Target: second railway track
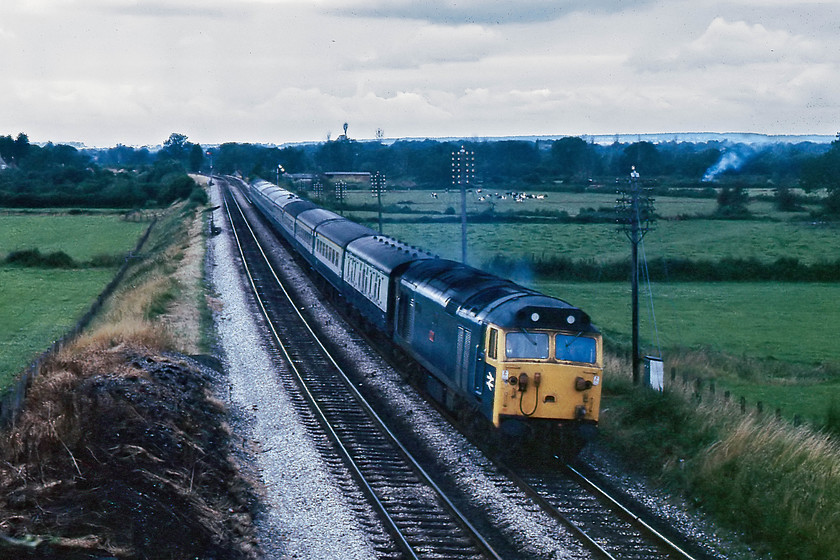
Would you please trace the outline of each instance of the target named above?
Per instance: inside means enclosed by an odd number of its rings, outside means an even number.
[[[488,543],[448,499],[361,397],[289,298],[232,195],[228,193],[225,197],[227,211],[249,278],[278,345],[293,370],[302,389],[325,429],[373,505],[379,512],[402,555],[407,558],[464,559],[501,558]]]

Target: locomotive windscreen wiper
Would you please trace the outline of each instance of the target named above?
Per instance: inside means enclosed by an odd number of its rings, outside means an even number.
[[[566,349],[567,348],[581,336],[583,331],[579,331],[570,341],[565,344]]]
[[[533,340],[531,337],[531,333],[528,333],[524,327],[520,327],[521,332],[526,335],[526,339],[530,342],[531,342],[534,347],[538,346],[538,341],[534,338]]]

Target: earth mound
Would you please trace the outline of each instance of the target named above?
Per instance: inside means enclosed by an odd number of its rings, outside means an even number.
[[[233,454],[233,442],[224,407],[210,392],[213,372],[182,356],[161,354],[141,348],[123,345],[106,350],[92,349],[50,360],[32,386],[17,422],[0,437],[0,558],[160,558],[249,559],[258,556],[251,519],[256,504],[252,487],[239,473]]]

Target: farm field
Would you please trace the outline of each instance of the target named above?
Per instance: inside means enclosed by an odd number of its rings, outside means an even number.
[[[652,287],[656,326],[654,331],[649,294],[643,287],[640,291],[640,340],[647,352],[656,355],[656,336],[664,352],[673,347],[705,348],[737,355],[811,365],[834,362],[840,364],[840,347],[835,339],[840,327],[840,284],[771,283],[654,283]],[[629,341],[631,334],[631,296],[629,283],[587,283],[557,282],[536,280],[531,284],[535,289],[567,301],[585,310],[605,333],[620,341]]]
[[[840,254],[840,231],[830,226],[791,222],[705,220],[659,221],[644,240],[644,250],[649,259],[661,257],[717,260],[725,257],[750,258],[771,262],[782,257],[795,257],[805,264],[836,260]],[[592,260],[603,263],[630,259],[630,244],[614,224],[530,224],[526,222],[521,224],[468,224],[468,259],[479,266],[497,254],[509,256],[566,257],[575,260]],[[442,257],[460,260],[460,224],[384,223],[383,233],[431,249]]]
[[[469,213],[481,213],[492,208],[496,213],[545,211],[550,212],[565,212],[574,217],[584,208],[601,208],[612,209],[616,201],[616,188],[600,187],[597,192],[550,192],[538,189],[523,192],[530,195],[544,195],[543,199],[527,198],[519,202],[506,195],[505,191],[518,189],[484,188],[481,193],[467,192],[467,208]],[[410,190],[388,191],[382,197],[383,207],[407,208],[414,213],[440,215],[450,208],[460,213],[460,193],[454,190],[448,192],[444,189],[436,192],[425,190]],[[715,211],[717,204],[715,198],[697,198],[673,196],[655,198],[656,212],[665,219],[681,217],[706,216]],[[783,219],[799,217],[807,220],[807,212],[781,214],[775,210],[771,202],[755,201],[750,203],[750,210],[756,217],[771,217]],[[376,205],[377,199],[367,190],[347,190],[345,202],[349,205]],[[363,217],[371,219],[377,217],[373,211]],[[761,190],[764,195],[773,193]]]
[[[115,274],[115,269],[83,269],[61,270],[21,269],[0,267],[0,317],[0,390],[35,357],[73,326],[80,316],[85,313],[93,301]]]
[[[36,356],[69,329],[88,308],[116,272],[116,268],[89,268],[65,269],[21,268],[0,264],[0,356],[0,389],[6,386],[11,379]],[[22,249],[37,249],[44,253],[63,251],[79,262],[86,262],[98,255],[121,255],[132,249],[148,224],[121,221],[117,214],[63,215],[11,213],[0,216],[0,260],[10,252]]]
[[[0,215],[0,258],[4,258],[10,251],[38,248],[43,254],[62,250],[77,261],[87,261],[98,255],[111,255],[126,252],[132,248],[148,224],[121,220],[119,215],[102,213],[73,215],[67,214],[11,214]]]

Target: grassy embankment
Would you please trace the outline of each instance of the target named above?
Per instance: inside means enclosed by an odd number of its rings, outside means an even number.
[[[88,333],[79,339],[79,345],[114,345],[123,341],[135,343],[158,350],[171,350],[189,354],[205,352],[209,349],[212,324],[203,283],[204,236],[202,216],[193,202],[170,207],[158,220],[143,251],[143,258],[138,266],[131,268],[112,298],[104,305],[102,313],[95,319]]]
[[[642,336],[645,353],[664,352],[666,371],[677,368],[677,383],[667,375],[664,395],[632,388],[626,356],[630,334],[630,296],[628,283],[540,280],[520,269],[515,279],[580,306],[594,317],[614,351],[606,367],[602,433],[605,441],[620,451],[635,467],[708,512],[725,525],[744,535],[757,551],[778,559],[834,558],[840,547],[840,452],[836,438],[817,431],[823,426],[836,431],[840,428],[840,406],[835,399],[840,383],[840,353],[833,333],[840,332],[840,284],[779,282],[655,282],[652,288],[657,330],[653,329],[648,293],[642,293]],[[768,203],[751,203],[750,209],[758,219],[747,221],[701,219],[660,221],[644,241],[648,259],[660,256],[717,262],[727,258],[755,259],[763,263],[791,257],[806,265],[837,259],[840,238],[834,226],[810,222],[806,214],[778,214]],[[578,261],[593,260],[607,265],[627,258],[630,244],[611,224],[528,224],[526,218],[520,223],[470,225],[470,256],[478,264],[500,253],[515,259],[557,254]],[[456,259],[460,257],[458,224],[386,223],[385,232]],[[713,209],[714,201],[662,199],[667,201],[666,216],[705,214]],[[610,195],[549,196],[573,216],[579,208],[607,205]],[[746,414],[742,413],[736,399],[742,395],[750,401]],[[809,422],[796,428],[790,420],[797,415]],[[705,388],[696,394],[694,378],[702,378]],[[785,421],[775,420],[774,409],[781,408]],[[764,414],[757,413],[756,401],[764,401]],[[716,381],[716,393],[708,391],[709,380]],[[692,381],[683,386],[683,375]]]

